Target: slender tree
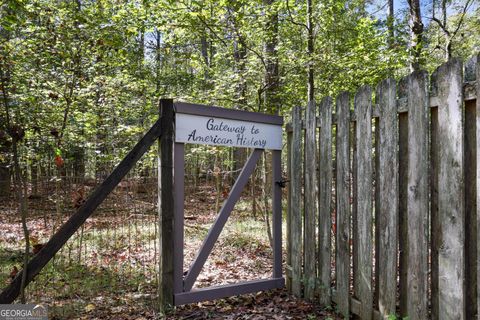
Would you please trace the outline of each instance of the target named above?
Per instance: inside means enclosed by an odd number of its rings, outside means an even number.
[[[422,21],[420,0],[408,0],[409,12],[410,43],[409,45],[410,53],[410,68],[412,71],[419,70],[422,64],[421,61],[422,50],[423,40],[422,42],[423,36],[424,26]]]
[[[463,24],[468,10],[474,1],[475,0],[466,0],[463,5],[460,12],[458,13],[459,17],[455,25],[449,25],[449,21],[447,12],[448,8],[447,0],[432,0],[432,19],[439,27],[442,31],[444,38],[444,57],[445,61],[449,61],[452,57],[452,43],[454,39],[457,35],[461,28]],[[440,11],[440,19],[436,14],[437,11]]]
[[[18,207],[25,242],[23,262],[23,269],[20,290],[20,299],[22,303],[26,303],[25,292],[27,269],[26,267],[28,263],[30,251],[30,241],[29,230],[27,224],[28,211],[27,200],[27,188],[25,179],[20,166],[19,144],[25,136],[25,130],[19,123],[15,123],[12,113],[11,106],[11,100],[10,93],[13,87],[12,78],[12,68],[13,62],[7,49],[6,45],[12,37],[13,24],[7,27],[0,25],[0,55],[3,59],[0,59],[0,87],[5,120],[5,126],[12,142],[13,165],[15,188],[15,192],[19,206]],[[19,7],[14,8],[18,10],[16,13],[12,7],[4,8],[0,6],[0,12],[6,16],[12,21],[18,21],[18,12],[23,8]]]
[[[278,12],[276,7],[275,0],[263,0],[266,17],[264,46],[265,62],[264,93],[264,104],[266,113],[278,114],[280,110],[279,89],[279,75],[278,54],[277,50],[278,42]]]
[[[313,13],[313,0],[307,0],[307,44],[308,68],[307,66],[308,72],[307,95],[308,101],[313,101],[314,99],[315,84],[314,83],[314,36]]]

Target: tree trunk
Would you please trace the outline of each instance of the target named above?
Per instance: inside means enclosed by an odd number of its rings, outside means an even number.
[[[245,39],[239,32],[239,36],[234,40],[234,51],[235,71],[238,77],[238,81],[236,85],[235,92],[235,98],[236,104],[235,108],[240,110],[244,110],[247,103],[247,86],[246,81],[244,77],[245,71],[245,61],[247,54],[246,47],[244,43]],[[237,176],[237,170],[241,169],[247,157],[247,153],[245,148],[235,148],[233,155],[233,170],[235,171],[232,176]]]
[[[308,36],[307,43],[308,65],[308,82],[307,89],[308,101],[314,101],[314,56],[313,58],[314,52],[314,45],[313,22],[313,17],[312,6],[313,8],[312,0],[307,0],[307,26]]]
[[[247,83],[245,77],[247,49],[245,36],[242,34],[242,30],[237,29],[237,22],[234,14],[229,16],[232,21],[231,26],[234,31],[233,34],[233,48],[234,68],[234,72],[237,78],[235,85],[234,99],[235,109],[244,110],[247,104]],[[233,153],[233,172],[232,177],[235,178],[245,162],[247,158],[247,150],[244,148],[234,148]],[[231,10],[235,12],[239,10],[238,6],[234,5]]]
[[[410,67],[411,71],[415,71],[420,69],[421,65],[422,43],[423,32],[424,26],[422,22],[420,0],[408,0],[409,10],[410,18],[409,16],[410,38]]]
[[[264,0],[265,10],[267,17],[267,22],[265,28],[265,33],[266,33],[264,46],[265,60],[265,73],[264,88],[265,86],[264,95],[264,105],[266,113],[274,114],[278,114],[280,109],[280,101],[278,93],[279,85],[278,54],[276,48],[278,44],[278,14],[277,10],[274,6],[274,0]]]
[[[80,183],[84,181],[85,173],[85,151],[83,147],[79,146],[75,146],[73,152],[73,156],[74,160],[73,167],[74,180],[78,183]]]
[[[39,168],[38,159],[34,159],[36,158],[32,159],[31,168],[31,195],[35,196],[38,195],[39,172]]]
[[[8,197],[10,194],[11,183],[10,176],[10,171],[7,165],[5,164],[0,164],[0,197]]]
[[[452,42],[450,37],[446,36],[445,54],[445,59],[446,61],[450,61],[452,57]]]
[[[22,305],[26,303],[25,294],[24,290],[26,285],[27,267],[29,256],[30,247],[29,236],[29,232],[27,224],[27,188],[26,183],[21,171],[18,149],[18,143],[23,137],[21,125],[13,123],[13,119],[11,118],[10,99],[8,89],[12,87],[11,79],[12,79],[9,61],[10,57],[6,54],[4,54],[2,59],[5,64],[0,64],[0,86],[2,94],[2,100],[5,113],[5,128],[12,129],[9,134],[12,138],[13,164],[15,184],[15,188],[18,204],[19,214],[21,218],[21,223],[23,231],[25,244],[24,245],[23,268],[20,289],[20,297]],[[5,29],[0,29],[0,38],[2,41],[9,42],[10,38],[9,32]],[[5,52],[0,52],[1,55]]]
[[[388,34],[388,42],[389,48],[393,48],[393,47],[395,40],[395,34],[394,29],[395,23],[394,25],[395,20],[394,13],[394,0],[388,0],[388,9],[389,11],[387,20]]]
[[[201,53],[205,64],[205,68],[204,79],[207,84],[210,79],[210,68],[209,49],[208,51],[209,46],[206,35],[206,31],[204,28],[204,31],[202,35],[200,40],[201,44]]]

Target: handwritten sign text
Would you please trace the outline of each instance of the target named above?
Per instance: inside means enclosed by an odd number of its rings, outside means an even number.
[[[246,121],[219,118],[195,115],[178,113],[176,115],[176,142],[237,147],[267,149],[280,150],[282,147],[282,127],[279,125],[260,123],[254,123]]]

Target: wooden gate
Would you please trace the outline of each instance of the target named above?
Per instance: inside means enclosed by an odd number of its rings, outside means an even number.
[[[175,103],[171,100],[162,100],[161,105],[167,139],[160,146],[161,151],[159,181],[160,192],[161,246],[161,258],[160,271],[161,275],[160,296],[162,307],[184,304],[270,289],[284,287],[284,281],[282,277],[281,224],[282,215],[281,204],[281,179],[282,117],[222,108],[182,103]],[[272,167],[273,273],[271,278],[191,290],[200,272],[242,192],[262,153],[267,149],[272,150]],[[184,143],[190,143],[251,148],[253,150],[218,214],[188,272],[184,276],[184,250]]]
[[[159,140],[159,165],[158,188],[160,236],[159,297],[162,311],[171,306],[264,290],[284,287],[284,281],[282,277],[281,222],[282,217],[281,202],[281,179],[282,117],[249,112],[181,103],[174,104],[169,98],[160,101],[161,117],[100,185],[89,196],[81,207],[64,223],[44,246],[28,263],[25,286],[36,276],[112,191],[155,141]],[[254,169],[260,155],[267,149],[272,150],[272,173],[273,249],[273,273],[271,278],[245,282],[196,290],[192,290],[193,285],[242,191]],[[183,276],[184,188],[184,143],[198,143],[252,148],[253,151],[249,158],[210,230],[196,258],[185,277]],[[10,284],[0,294],[0,303],[12,303],[19,294],[22,282],[22,272],[19,272]],[[214,120],[221,123],[213,124]],[[207,132],[214,131],[214,135]],[[209,123],[209,128],[204,127]],[[233,130],[236,125],[238,130]]]

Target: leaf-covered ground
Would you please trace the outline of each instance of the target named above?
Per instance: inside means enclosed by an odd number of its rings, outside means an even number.
[[[28,302],[48,304],[52,319],[160,319],[156,297],[158,261],[155,196],[151,194],[136,194],[118,188],[75,235],[27,289]],[[258,215],[254,218],[248,198],[245,194],[236,207],[197,280],[195,287],[203,287],[271,277],[272,253],[266,231],[266,222]],[[178,307],[165,319],[339,319],[332,310],[322,310],[316,304],[297,299],[283,290],[275,290]],[[211,187],[205,186],[186,197],[185,246],[185,271],[193,260],[215,217],[215,194]],[[0,213],[3,218],[0,222],[0,287],[7,285],[15,268],[21,269],[22,253],[24,242],[20,221],[13,201],[0,203]],[[55,203],[50,195],[30,200],[30,217],[28,224],[33,244],[41,244],[48,240],[53,230],[73,212],[69,191],[64,193],[56,199],[62,203]]]
[[[306,301],[298,299],[288,293],[284,290],[276,290],[218,300],[214,302],[205,302],[194,305],[180,307],[170,316],[166,319],[260,319],[342,319],[337,315],[330,310],[321,309],[314,303],[310,303]]]

